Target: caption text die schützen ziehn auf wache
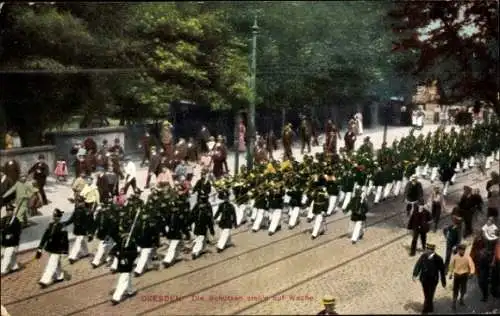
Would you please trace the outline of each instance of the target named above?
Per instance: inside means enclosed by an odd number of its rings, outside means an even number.
[[[224,301],[228,302],[233,301],[263,301],[272,300],[279,301],[283,300],[298,301],[309,301],[314,299],[314,297],[310,295],[277,295],[273,296],[261,295],[195,295],[185,296],[171,295],[151,294],[146,295],[142,295],[141,298],[142,301],[151,302],[157,302],[180,301],[184,300],[204,302],[203,301],[211,302],[216,301]]]

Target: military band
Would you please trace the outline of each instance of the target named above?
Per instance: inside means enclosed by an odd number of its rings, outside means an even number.
[[[64,227],[72,223],[76,239],[69,254],[71,264],[88,254],[87,241],[98,238],[98,247],[91,264],[93,268],[101,267],[105,262],[111,263],[111,271],[118,273],[118,281],[112,297],[113,304],[117,304],[127,297],[136,294],[131,284],[132,273],[139,276],[155,266],[156,252],[161,246],[161,237],[168,239],[168,248],[162,259],[163,266],[167,268],[179,260],[181,251],[186,247],[185,241],[193,241],[191,256],[193,260],[201,256],[208,242],[217,235],[213,225],[217,222],[220,229],[216,245],[219,252],[231,245],[231,231],[247,221],[251,223],[251,231],[256,232],[265,227],[270,236],[278,232],[283,224],[294,230],[303,216],[311,222],[311,238],[315,239],[326,232],[326,217],[331,216],[339,208],[350,215],[351,242],[356,243],[363,237],[369,198],[375,203],[404,194],[408,215],[418,210],[423,198],[423,190],[419,177],[435,181],[439,177],[443,184],[443,196],[453,182],[457,172],[476,163],[475,157],[482,155],[494,162],[499,150],[499,122],[494,122],[487,125],[477,125],[470,129],[446,133],[442,128],[427,136],[411,134],[390,145],[385,144],[376,153],[368,139],[359,151],[349,150],[331,151],[313,156],[305,155],[302,163],[293,159],[290,148],[285,148],[285,160],[256,164],[253,170],[245,170],[232,178],[227,176],[216,180],[210,177],[208,170],[203,169],[201,176],[191,191],[180,178],[175,186],[160,185],[153,189],[145,203],[140,197],[141,191],[136,188],[135,169],[126,167],[126,182],[133,187],[135,194],[129,198],[125,205],[116,205],[110,201],[116,190],[117,179],[107,178],[100,191],[91,179],[84,185],[79,186],[73,215],[67,222],[61,222],[62,211],[54,210],[54,220],[44,233],[37,254],[39,258],[44,249],[51,255],[39,284],[43,287],[64,280],[64,273],[61,269],[61,256],[68,253],[69,245]],[[5,218],[2,222],[2,246],[11,250],[9,256],[2,261],[2,274],[16,269],[15,254],[19,240],[18,219],[13,221],[14,225],[5,225]],[[155,162],[149,173],[154,175],[159,172]],[[190,205],[190,194],[196,196],[196,205]],[[17,217],[10,208],[8,216]],[[153,152],[149,159],[156,159]],[[291,132],[288,126],[284,134]]]

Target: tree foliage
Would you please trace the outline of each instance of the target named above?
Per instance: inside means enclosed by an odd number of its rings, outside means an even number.
[[[485,101],[495,106],[497,114],[499,110],[498,99],[498,7],[498,1],[479,1],[461,2],[457,1],[435,2],[397,2],[389,14],[393,24],[393,31],[398,35],[398,50],[418,50],[419,56],[413,71],[423,79],[438,79],[442,85],[448,101],[452,101],[474,98]]]
[[[338,107],[353,111],[355,106],[365,104],[375,96],[383,100],[395,95],[411,96],[415,78],[411,71],[419,60],[419,75],[436,68],[443,81],[452,81],[442,74],[467,64],[469,82],[475,83],[466,90],[492,95],[482,83],[491,84],[494,73],[487,64],[495,58],[495,47],[488,39],[494,37],[491,18],[483,18],[487,5],[469,5],[471,14],[482,15],[473,22],[483,28],[481,40],[473,37],[467,41],[450,37],[464,45],[460,55],[450,57],[444,48],[446,40],[435,34],[431,44],[411,46],[414,30],[441,16],[446,20],[454,6],[451,2],[445,6],[449,13],[438,13],[437,5],[370,1],[331,2],[269,1],[251,1],[228,2],[211,1],[207,2],[129,3],[6,3],[0,13],[0,68],[2,72],[4,124],[19,130],[26,146],[38,143],[43,131],[63,123],[76,114],[85,116],[81,126],[86,126],[95,116],[113,116],[121,119],[122,123],[146,118],[166,116],[173,101],[188,100],[217,109],[242,108],[250,101],[249,68],[252,52],[252,26],[256,16],[259,26],[256,51],[257,63],[257,105],[266,108]],[[390,53],[395,37],[408,41],[406,53]],[[387,19],[390,10],[392,25],[408,21],[403,27],[410,33],[394,33]],[[451,21],[448,27],[456,30],[445,36],[459,32]],[[478,61],[470,62],[471,51]],[[438,57],[426,58],[432,51]],[[491,50],[475,49],[487,45]],[[463,86],[455,89],[463,92]]]

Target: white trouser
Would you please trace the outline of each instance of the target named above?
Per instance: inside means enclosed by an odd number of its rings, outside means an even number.
[[[77,260],[81,257],[89,255],[88,254],[88,248],[87,243],[86,236],[75,236],[75,240],[72,246],[68,259],[73,260]]]
[[[315,218],[312,231],[312,235],[314,238],[318,236],[322,231],[321,232],[321,227],[323,224],[323,216],[322,214],[318,214],[314,216],[316,217]]]
[[[352,192],[346,192],[345,195],[342,207],[343,210],[345,210],[349,204],[351,200],[352,196]]]
[[[462,170],[460,166],[460,163],[457,162],[456,166],[454,171],[457,172],[461,171]]]
[[[417,166],[415,170],[415,175],[417,178],[421,176],[422,172],[422,166]]]
[[[116,271],[118,268],[118,258],[115,256],[113,259],[113,260],[112,264],[110,268],[112,271]]]
[[[61,264],[60,261],[61,255],[59,254],[50,254],[50,255],[43,274],[41,280],[40,278],[40,283],[47,285],[51,284],[54,280],[55,280],[59,281],[64,279],[64,273],[61,268]]]
[[[307,195],[305,194],[302,195],[301,203],[304,204],[307,202]]]
[[[245,221],[245,217],[246,211],[248,207],[246,204],[244,204],[239,206],[233,205],[235,206],[236,218],[236,225],[238,226],[244,223]]]
[[[271,233],[275,233],[281,221],[282,211],[281,209],[273,209],[272,212],[271,219],[268,231]]]
[[[163,263],[169,264],[173,263],[176,258],[178,255],[179,251],[178,251],[180,243],[180,240],[170,240],[169,242],[169,246],[165,255],[164,260],[163,258]]]
[[[300,211],[300,208],[296,206],[296,207],[291,208],[291,209],[289,212],[289,228],[292,228],[296,226],[297,224]]]
[[[444,184],[443,192],[443,196],[446,196],[448,192],[449,186],[449,181],[446,181]]]
[[[283,200],[284,204],[287,205],[288,205],[291,199],[292,198],[288,195],[284,195]]]
[[[456,172],[452,177],[450,181],[451,183],[455,183],[456,179]]]
[[[469,167],[471,168],[475,166],[475,160],[474,156],[471,156],[469,159]]]
[[[360,237],[363,233],[363,223],[362,221],[358,221],[354,222],[351,221],[353,226],[353,228],[351,240],[354,242],[358,241]]]
[[[132,279],[131,274],[127,272],[128,273],[120,273],[118,278],[116,287],[112,298],[114,301],[118,301],[118,302],[122,300],[125,294],[129,295],[134,294],[135,291],[132,286]]]
[[[429,173],[429,166],[427,163],[423,168],[422,173],[422,177],[427,177]]]
[[[463,170],[467,170],[469,167],[469,163],[467,159],[464,159],[462,165]]]
[[[399,196],[401,192],[402,185],[402,181],[401,180],[397,180],[395,183],[393,192],[394,196]]]
[[[14,247],[5,247],[3,257],[1,263],[1,274],[3,275],[11,271],[19,270],[19,266],[16,259],[17,259],[17,251],[18,247],[16,246]]]
[[[367,189],[366,194],[369,195],[371,194],[374,186],[373,180],[369,180]]]
[[[358,131],[359,135],[362,135],[363,133],[363,123],[360,121],[358,121]]]
[[[250,215],[251,221],[255,221],[257,216],[258,210],[256,208],[252,208],[251,213],[251,217]]]
[[[338,200],[339,205],[344,201],[345,197],[345,192],[342,190],[341,189]]]
[[[313,208],[314,206],[314,202],[313,200],[309,206],[308,205],[307,212],[307,220],[310,221],[314,218]]]
[[[389,197],[389,196],[391,192],[392,186],[393,188],[393,183],[387,183],[384,188],[383,197],[384,199],[388,197]]]
[[[104,258],[107,257],[112,247],[112,243],[107,241],[101,240],[98,245],[98,247],[93,259],[92,264],[97,266],[101,264],[102,263]]]
[[[217,243],[217,248],[221,250],[225,249],[225,248],[229,241],[230,243],[230,237],[231,229],[222,229],[220,236]]]
[[[336,196],[331,195],[330,197],[329,195],[329,202],[328,206],[327,215],[331,215],[336,209],[338,197]]]
[[[265,210],[261,209],[257,209],[256,216],[252,228],[253,231],[257,231],[260,230],[261,226],[265,216]]]
[[[438,169],[437,167],[433,167],[431,170],[430,181],[433,182],[436,180],[438,173]]]
[[[145,272],[145,271],[151,263],[153,248],[141,248],[140,251],[138,260],[134,272],[141,274]]]
[[[195,237],[194,244],[192,250],[192,254],[196,256],[199,256],[202,252],[205,246],[205,237],[207,236],[202,235],[198,235]]]
[[[497,150],[495,156],[495,160],[498,160],[496,161],[500,160],[500,150]]]
[[[376,189],[374,201],[374,203],[379,203],[381,198],[382,198],[383,188],[383,186],[377,186]]]
[[[487,170],[491,168],[493,160],[494,160],[494,157],[493,156],[490,156],[486,157],[485,165],[485,169]]]

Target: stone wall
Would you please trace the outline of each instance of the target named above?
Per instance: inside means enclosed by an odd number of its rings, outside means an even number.
[[[16,148],[4,150],[0,150],[0,165],[4,166],[5,163],[11,160],[16,160],[20,165],[21,173],[27,172],[32,165],[37,162],[38,156],[42,153],[45,157],[46,163],[48,164],[51,171],[53,171],[55,167],[56,158],[55,151],[55,146],[49,145],[51,146],[40,146],[32,147]]]
[[[104,127],[102,128],[94,128],[49,132],[45,134],[46,139],[55,146],[55,150],[56,158],[61,157],[69,161],[70,157],[70,151],[73,145],[78,141],[83,142],[86,138],[91,137],[96,143],[99,149],[104,139],[108,139],[108,144],[112,145],[115,138],[118,138],[127,153],[127,143],[125,140],[126,127]]]

